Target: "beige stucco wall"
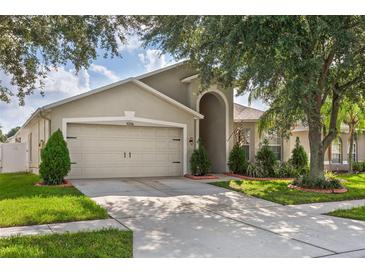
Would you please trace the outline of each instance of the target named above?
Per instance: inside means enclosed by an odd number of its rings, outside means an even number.
[[[249,158],[250,161],[253,162],[255,161],[255,157],[256,153],[259,148],[260,139],[259,136],[257,127],[257,123],[253,122],[242,122],[240,123],[234,123],[234,131],[238,128],[247,128],[251,129],[250,143]],[[235,144],[238,141],[236,137],[238,137],[236,135],[232,135],[231,138]]]
[[[58,106],[44,113],[50,121],[37,117],[35,117],[26,127],[22,128],[17,136],[21,138],[22,142],[28,143],[28,137],[31,132],[33,145],[31,162],[27,161],[29,170],[37,173],[40,160],[40,147],[42,143],[48,139],[46,132],[52,133],[58,129],[62,129],[62,118],[69,118],[94,117],[118,116],[125,116],[124,111],[134,111],[136,117],[152,119],[185,124],[187,125],[187,168],[190,172],[189,160],[197,139],[196,125],[200,122],[194,118],[193,115],[170,103],[165,101],[133,83],[130,82],[125,84]],[[182,83],[181,79],[194,75],[195,72],[187,66],[177,66],[177,67],[140,79],[141,81],[194,110],[197,110],[198,102],[201,96],[198,79],[195,79],[188,83]],[[219,136],[224,137],[229,148],[225,151],[227,156],[232,147],[234,142],[229,137],[233,130],[233,89],[220,89],[216,86],[212,86],[207,92],[218,92],[228,106],[228,122],[227,120],[228,130],[226,135],[226,130],[216,130],[212,136]],[[217,114],[225,118],[226,112]],[[225,166],[227,160],[223,155]],[[193,142],[188,142],[191,138]]]
[[[196,72],[186,65],[180,65],[176,67],[150,76],[139,80],[154,88],[165,94],[171,98],[189,107],[188,100],[188,86],[180,81],[187,77],[195,74]]]
[[[300,143],[303,146],[309,157],[310,148],[309,145],[308,132],[306,131],[299,131],[297,132],[292,132],[292,135],[288,138],[290,139],[284,139],[283,142],[283,161],[285,161],[285,162],[289,160],[291,156],[291,153],[295,146],[296,138],[299,137]]]
[[[358,150],[358,160],[361,161],[365,161],[365,134],[364,133],[360,135],[359,135],[357,140]]]
[[[31,172],[38,173],[39,171],[40,153],[41,148],[42,148],[49,137],[49,121],[40,117],[35,117],[30,123],[20,130],[16,137],[20,139],[21,143],[26,143],[26,166],[27,170]],[[31,144],[29,141],[30,135],[31,133]]]
[[[89,96],[83,98],[60,106],[53,109],[49,115],[51,119],[51,128],[53,132],[59,128],[62,129],[62,118],[69,118],[94,117],[125,116],[124,111],[134,111],[136,117],[179,123],[187,125],[187,156],[189,160],[194,146],[188,142],[189,138],[194,138],[194,119],[193,115],[170,103],[165,101],[133,83],[128,83],[123,85],[112,88],[106,91]],[[187,166],[188,170],[190,169],[188,160]]]

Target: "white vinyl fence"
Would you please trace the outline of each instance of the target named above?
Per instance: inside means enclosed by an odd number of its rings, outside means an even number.
[[[24,143],[3,143],[1,144],[0,145],[0,172],[4,173],[15,172],[19,172],[26,171],[26,144]]]

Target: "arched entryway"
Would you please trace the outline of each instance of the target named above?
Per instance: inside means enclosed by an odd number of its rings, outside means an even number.
[[[201,94],[197,103],[198,110],[204,117],[204,119],[200,120],[198,126],[199,138],[202,140],[212,164],[212,172],[225,172],[227,169],[227,153],[228,145],[227,141],[228,124],[227,119],[228,103],[223,93],[215,91],[211,91]]]

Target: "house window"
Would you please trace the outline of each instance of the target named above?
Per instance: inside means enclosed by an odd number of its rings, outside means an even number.
[[[251,129],[249,128],[244,128],[240,130],[238,140],[239,144],[241,145],[245,152],[246,161],[247,160],[249,160],[250,156],[250,147]]]
[[[338,138],[333,141],[332,145],[331,162],[334,164],[342,164],[343,155],[342,154],[342,140],[339,138]]]
[[[355,139],[353,145],[352,157],[352,161],[355,162],[357,161],[357,144]],[[350,143],[348,146],[348,155],[350,151]]]
[[[276,135],[269,135],[265,137],[268,141],[268,146],[272,152],[273,152],[276,157],[277,160],[282,161],[282,138]]]

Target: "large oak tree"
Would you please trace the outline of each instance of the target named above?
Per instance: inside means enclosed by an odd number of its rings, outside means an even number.
[[[125,34],[128,29],[134,26],[134,21],[133,17],[120,16],[0,16],[0,70],[11,77],[11,83],[17,90],[15,95],[19,98],[21,104],[23,104],[25,96],[31,94],[39,85],[42,89],[42,80],[47,76],[47,72],[53,67],[63,66],[69,63],[75,67],[76,72],[83,68],[87,68],[92,60],[96,58],[98,49],[104,50],[105,56],[118,56],[118,38],[123,43],[125,40]],[[0,82],[0,101],[9,102],[13,94],[9,88]]]
[[[147,45],[155,45],[179,58],[189,58],[191,64],[197,68],[201,76],[202,89],[216,81],[221,85],[235,87],[239,94],[249,93],[252,98],[262,98],[270,107],[263,117],[261,124],[275,130],[284,135],[299,122],[307,124],[309,128],[310,156],[310,176],[314,178],[323,176],[325,151],[337,135],[338,130],[337,126],[338,114],[341,103],[346,97],[352,97],[352,93],[360,91],[359,87],[365,83],[365,17],[361,16],[175,16],[171,17],[156,16],[144,18],[144,39]],[[322,107],[329,98],[331,102],[330,122],[327,132],[323,131]]]

